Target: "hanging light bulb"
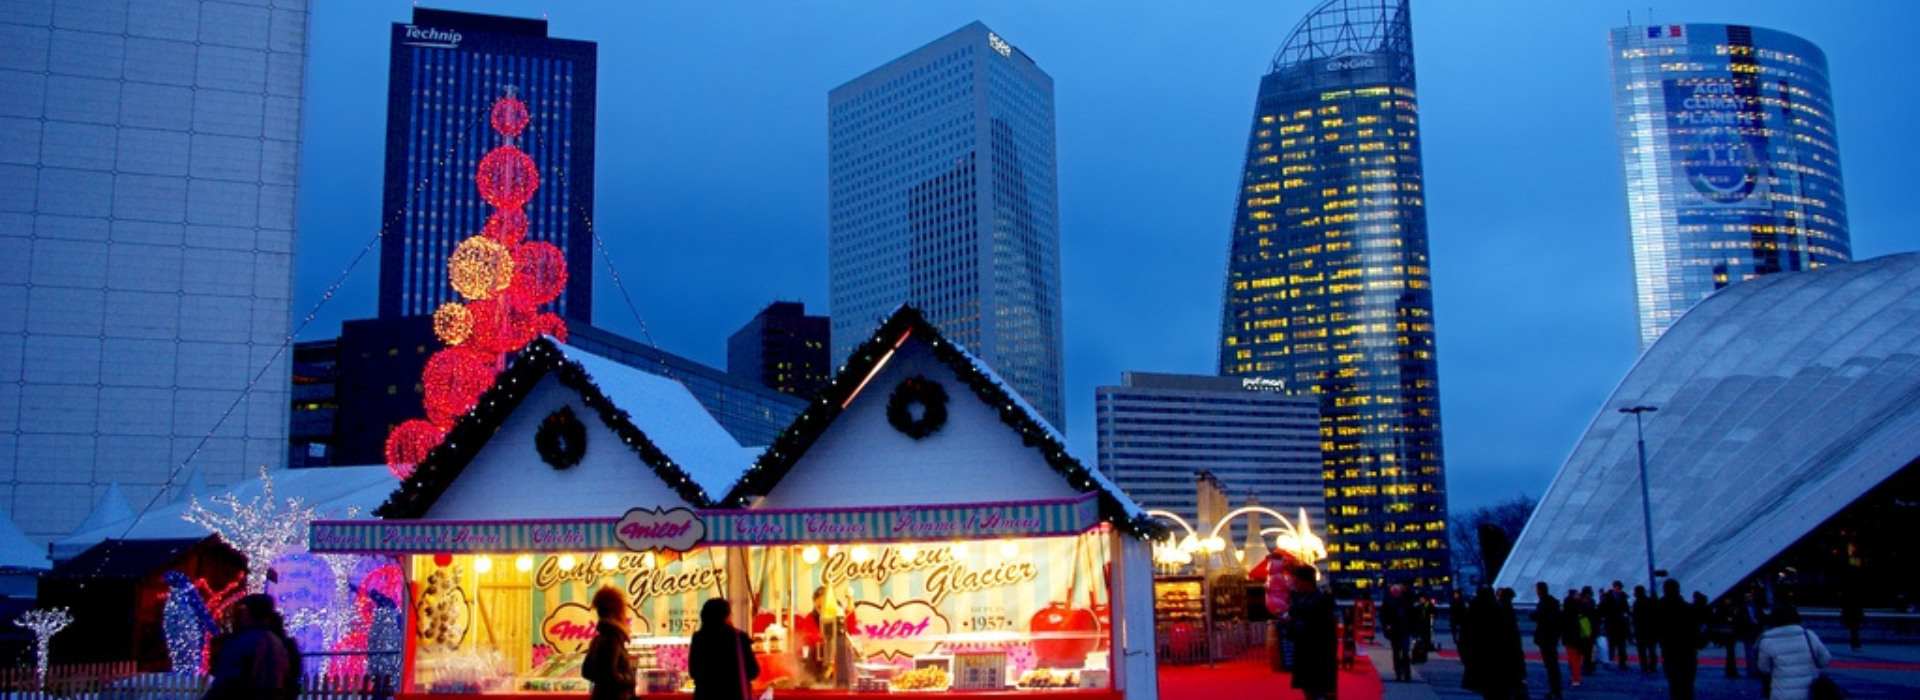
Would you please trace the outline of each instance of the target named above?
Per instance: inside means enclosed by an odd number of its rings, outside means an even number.
[[[1003,558],[1012,558],[1018,555],[1019,551],[1017,543],[1011,540],[1004,540],[1000,547],[1000,552]]]
[[[604,553],[600,559],[600,565],[603,570],[613,570],[619,567],[619,559],[618,555],[611,553]]]
[[[917,557],[919,553],[917,546],[909,544],[902,547],[900,551],[901,557],[906,560],[910,561]]]
[[[802,552],[802,558],[804,562],[810,565],[817,564],[821,557],[821,550],[816,546],[808,546]]]
[[[563,554],[558,559],[557,564],[560,570],[565,571],[570,571],[574,569],[577,563],[573,555],[569,554]]]
[[[650,569],[656,567],[656,558],[653,552],[647,552],[643,558],[643,566]]]
[[[473,563],[473,567],[476,572],[484,574],[490,571],[492,567],[492,563],[490,557],[482,555],[476,557]]]
[[[956,542],[950,546],[950,553],[956,559],[964,559],[968,556],[969,552],[967,545],[962,542]]]
[[[852,562],[857,563],[863,563],[869,560],[871,555],[864,545],[856,545],[851,549],[849,554]]]
[[[531,570],[533,566],[533,561],[531,555],[523,555],[518,556],[515,562],[516,569],[521,572],[526,572]]]

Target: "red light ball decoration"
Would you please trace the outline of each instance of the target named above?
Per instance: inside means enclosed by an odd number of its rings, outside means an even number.
[[[403,422],[392,430],[385,445],[385,457],[390,471],[403,480],[409,477],[420,462],[432,448],[440,444],[444,436],[443,429],[426,420],[414,419]]]
[[[509,208],[496,211],[489,219],[482,231],[483,236],[509,248],[519,245],[525,237],[528,229],[528,220],[522,208]]]
[[[483,199],[496,208],[509,209],[521,207],[528,202],[539,185],[538,170],[530,157],[519,149],[511,145],[504,145],[484,155],[477,169],[476,182]]]
[[[424,397],[423,402],[430,420],[439,425],[451,425],[453,419],[471,410],[477,403],[479,398],[492,384],[497,372],[495,356],[462,347],[444,349],[430,357],[423,372]]]
[[[515,351],[533,339],[535,332],[532,325],[534,314],[531,310],[519,307],[501,298],[496,298],[474,302],[468,306],[474,315],[474,335],[469,345],[476,350],[497,355]]]
[[[516,137],[523,131],[530,121],[529,113],[526,104],[518,99],[510,92],[509,95],[500,99],[493,105],[490,116],[491,124],[496,131],[510,138]]]
[[[513,256],[515,275],[509,292],[513,301],[527,308],[552,302],[561,294],[568,277],[566,262],[562,253],[556,246],[544,241],[530,241],[521,244],[514,249]]]
[[[568,330],[564,321],[556,315],[551,313],[542,313],[533,319],[532,326],[537,334],[550,336],[562,343],[566,343]]]

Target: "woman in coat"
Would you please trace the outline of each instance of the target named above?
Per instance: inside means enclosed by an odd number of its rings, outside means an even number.
[[[582,677],[591,682],[590,700],[633,700],[636,688],[636,672],[627,651],[630,635],[627,625],[627,602],[624,592],[612,586],[603,586],[593,595],[592,604],[598,618],[594,637],[590,642],[582,662]]]
[[[1461,687],[1478,693],[1488,700],[1509,700],[1524,689],[1526,676],[1525,660],[1517,620],[1513,611],[1496,598],[1491,588],[1483,585],[1478,588],[1467,610],[1468,625],[1459,646],[1460,657],[1465,667]]]
[[[701,625],[691,638],[689,653],[689,673],[695,683],[694,700],[745,700],[750,694],[750,682],[759,675],[760,670],[751,646],[751,637],[730,624],[731,605],[723,598],[712,598],[704,604],[700,613]]]
[[[1768,616],[1766,630],[1760,637],[1757,648],[1759,673],[1770,678],[1768,698],[1772,700],[1808,700],[1811,683],[1831,660],[1831,655],[1818,636],[1800,625],[1799,614],[1791,607],[1782,605]]]
[[[1294,582],[1287,613],[1290,638],[1295,645],[1291,686],[1300,691],[1306,700],[1324,700],[1333,698],[1337,691],[1338,637],[1336,604],[1332,597],[1318,587],[1318,571],[1310,565],[1301,564],[1294,571]]]

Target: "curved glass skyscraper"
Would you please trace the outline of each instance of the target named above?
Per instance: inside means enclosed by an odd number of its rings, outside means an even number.
[[[1410,18],[1407,0],[1328,0],[1296,26],[1261,81],[1232,241],[1223,309],[1220,369],[1223,375],[1283,379],[1291,392],[1318,395],[1332,576],[1341,585],[1362,588],[1384,583],[1445,584],[1450,572],[1434,334]]]
[[[1852,259],[1826,60],[1821,50],[1803,39],[1777,31],[1737,25],[1689,24],[1616,28],[1610,34],[1616,115],[1628,202],[1635,271],[1640,347],[1644,350],[1685,311],[1714,291],[1763,274],[1816,268]]]

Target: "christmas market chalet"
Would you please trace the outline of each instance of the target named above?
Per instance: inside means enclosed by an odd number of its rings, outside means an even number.
[[[542,337],[523,348],[370,520],[319,521],[311,527],[311,551],[399,556],[409,585],[400,697],[459,695],[577,696],[587,691],[578,664],[597,621],[588,603],[595,590],[611,584],[628,592],[632,645],[644,696],[689,692],[686,652],[702,603],[716,596],[732,601],[736,627],[752,630],[761,673],[754,691],[811,697],[918,691],[955,696],[1041,695],[1105,700],[1156,699],[1150,539],[1162,529],[1110,482],[1066,453],[1063,438],[985,365],[943,337],[911,307],[900,307],[852,356],[831,385],[757,459],[734,442],[677,381],[631,369]]]

